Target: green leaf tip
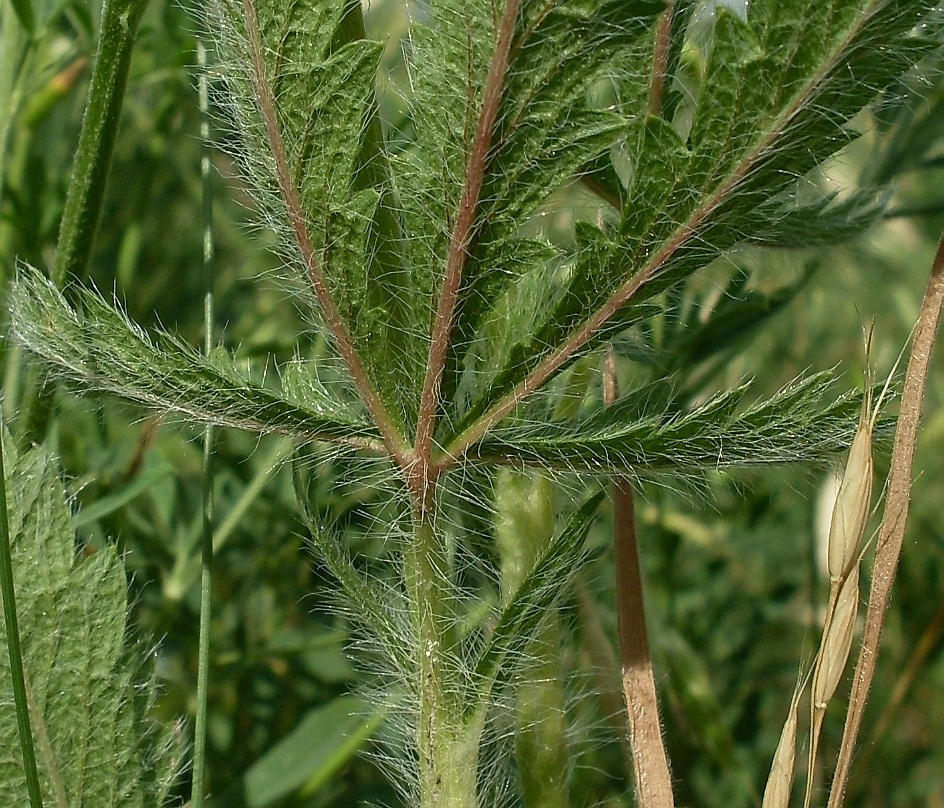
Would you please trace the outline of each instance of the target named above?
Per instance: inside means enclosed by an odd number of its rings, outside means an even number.
[[[35,18],[31,0],[11,0],[13,9],[16,16],[22,26],[29,34],[33,34],[35,26]]]

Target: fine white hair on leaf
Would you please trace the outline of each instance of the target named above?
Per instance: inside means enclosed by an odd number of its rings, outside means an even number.
[[[665,16],[665,0],[522,1],[410,0],[401,64],[388,67],[381,44],[362,35],[359,4],[345,1],[215,0],[198,9],[215,40],[214,101],[225,123],[221,141],[271,243],[304,322],[326,339],[326,354],[245,368],[222,349],[206,357],[169,334],[148,334],[94,291],[54,288],[35,270],[22,268],[11,290],[13,331],[22,342],[68,378],[192,420],[287,436],[306,446],[292,464],[317,563],[339,583],[336,607],[357,627],[356,645],[391,716],[383,755],[406,802],[415,804],[427,761],[420,759],[425,672],[461,711],[448,729],[479,752],[481,804],[513,803],[512,775],[504,772],[498,751],[511,741],[514,689],[533,674],[534,639],[588,557],[584,542],[596,505],[575,506],[607,475],[676,488],[735,466],[821,460],[848,445],[860,396],[837,392],[832,372],[807,373],[759,401],[742,378],[719,390],[693,381],[712,327],[723,337],[738,329],[723,316],[725,299],[757,304],[739,279],[696,301],[688,284],[717,258],[755,250],[828,244],[861,231],[882,214],[883,189],[866,187],[845,196],[818,182],[818,170],[857,135],[851,124],[877,93],[888,91],[936,45],[915,28],[933,7],[931,0],[824,0],[803,6],[779,0],[679,3],[680,17]],[[551,480],[553,529],[512,587],[503,577],[502,548],[496,546],[498,465]],[[306,477],[330,462],[338,485],[356,484],[365,500],[360,531],[376,550],[368,558],[341,525],[322,524]],[[605,410],[585,372],[597,349],[628,330],[642,348],[624,360],[648,377]],[[426,562],[442,643],[424,643],[422,628],[431,608],[411,584],[410,552],[419,544],[419,527],[431,530],[439,553]],[[673,327],[705,339],[700,345],[652,337]],[[432,646],[441,671],[422,668]],[[389,114],[392,95],[403,120]],[[663,88],[654,80],[664,60]]]

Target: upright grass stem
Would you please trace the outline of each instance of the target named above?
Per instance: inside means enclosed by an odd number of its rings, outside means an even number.
[[[207,425],[204,429],[203,464],[200,621],[198,647],[197,705],[195,727],[192,796],[192,808],[202,808],[204,800],[209,677],[209,661],[212,597],[213,522],[213,426]],[[201,160],[203,239],[204,317],[204,351],[208,356],[213,348],[214,303],[213,284],[215,263],[212,221],[213,215],[212,182],[210,158],[210,137],[206,48],[202,39],[198,37],[197,44],[199,105],[201,114],[201,138],[203,143]]]
[[[2,444],[2,425],[0,425],[0,584],[13,691],[20,745],[31,808],[42,808],[42,799],[34,750],[16,608],[12,564],[11,541],[9,530]]]

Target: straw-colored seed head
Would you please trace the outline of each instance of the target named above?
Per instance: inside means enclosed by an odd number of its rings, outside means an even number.
[[[788,808],[793,784],[798,718],[797,699],[794,698],[773,759],[763,798],[762,808]]]
[[[838,595],[834,614],[825,636],[813,679],[812,692],[813,706],[817,709],[824,709],[837,689],[847,662],[854,634],[859,600],[859,572],[856,566],[849,574]]]
[[[833,512],[828,541],[828,570],[831,580],[838,581],[845,577],[857,561],[870,509],[873,479],[873,466],[871,446],[872,432],[867,418],[863,417],[853,441]]]

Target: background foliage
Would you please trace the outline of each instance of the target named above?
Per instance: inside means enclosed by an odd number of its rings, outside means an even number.
[[[813,654],[811,624],[825,592],[816,539],[824,527],[816,506],[829,480],[823,471],[779,469],[760,472],[714,472],[696,492],[649,485],[637,506],[654,647],[679,803],[717,807],[755,804],[794,684],[799,653]],[[310,806],[398,802],[372,761],[356,754],[359,741],[382,729],[378,716],[353,726],[344,718],[362,676],[346,659],[349,625],[332,610],[332,578],[311,562],[296,511],[286,443],[225,430],[219,434],[215,494],[218,517],[210,735],[211,790],[223,804]],[[692,398],[752,377],[770,393],[808,367],[846,366],[850,387],[861,381],[861,325],[875,320],[873,358],[878,375],[889,370],[913,323],[934,244],[944,224],[944,87],[909,87],[909,101],[856,122],[870,134],[829,166],[822,183],[844,189],[893,176],[896,189],[887,221],[844,247],[821,246],[790,258],[776,251],[728,256],[680,297],[660,325],[694,335],[687,358],[665,355],[666,364],[702,361],[687,381]],[[116,543],[132,576],[134,622],[148,636],[161,637],[159,713],[169,718],[191,712],[195,679],[201,454],[198,433],[110,399],[61,396],[50,449],[60,456],[79,509],[73,522],[88,552]],[[161,323],[198,346],[202,329],[201,242],[193,23],[177,4],[153,0],[141,26],[92,273],[96,286],[121,298],[133,320],[146,326]],[[930,380],[912,522],[854,781],[852,805],[944,805],[944,748],[933,721],[944,712],[944,540],[940,490],[944,461],[944,377],[939,356]],[[0,80],[0,272],[5,286],[17,258],[41,267],[51,262],[95,40],[98,4],[45,2],[18,96]],[[608,715],[613,693],[592,673],[599,662],[599,630],[613,637],[611,568],[602,550],[610,540],[602,519],[590,539],[601,552],[562,611],[571,638],[561,652],[570,675],[566,694],[574,760],[570,793],[584,795],[584,804],[628,805],[625,762]],[[217,311],[223,341],[263,380],[263,357],[291,360],[305,326],[289,293],[274,279],[267,234],[240,229],[247,215],[238,182],[219,194],[215,225],[218,254]],[[383,538],[374,528],[384,503],[352,475],[343,458],[313,469],[317,509],[339,525],[352,549],[370,559],[383,556]],[[393,77],[380,106],[391,131],[405,125],[397,85],[407,10],[393,1],[372,3],[366,18],[369,33],[383,40]],[[4,343],[4,416],[15,428],[25,363],[17,347]],[[751,297],[771,314],[764,330],[744,333],[724,318],[726,299]],[[588,199],[580,188],[561,191],[552,210],[562,229]],[[13,59],[16,30],[5,5],[3,59]],[[702,325],[713,322],[741,338],[715,345]],[[323,756],[308,755],[302,770],[291,752],[327,740]],[[827,721],[825,747],[838,743],[839,724]],[[225,177],[234,170],[220,154],[216,166]],[[627,341],[619,350],[638,357],[638,347]]]

